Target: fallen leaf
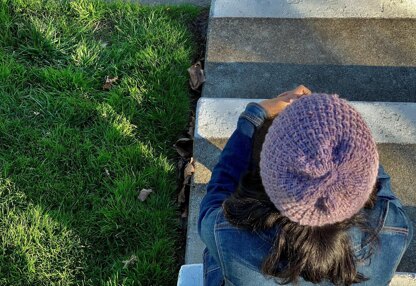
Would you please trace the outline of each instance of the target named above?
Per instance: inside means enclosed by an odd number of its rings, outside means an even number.
[[[190,158],[192,155],[193,144],[193,140],[189,138],[179,138],[174,145],[175,148],[179,155],[184,158]]]
[[[182,212],[181,217],[182,218],[184,219],[188,217],[188,209],[187,208]]]
[[[105,82],[102,87],[103,90],[108,90],[106,91],[110,90],[113,85],[118,79],[118,77],[116,76],[114,77],[106,76]]]
[[[189,81],[190,85],[193,90],[197,90],[205,81],[204,71],[203,71],[200,60],[197,62],[189,68],[188,67],[188,72],[190,76],[190,80]]]
[[[194,165],[194,161],[192,156],[190,160],[186,165],[184,171],[184,177],[186,181],[186,178],[192,176],[192,174],[193,174],[195,170]]]
[[[127,260],[122,261],[123,265],[124,263],[123,269],[127,269],[129,265],[130,265],[134,264],[137,260],[137,257],[134,255],[133,255]]]
[[[187,163],[183,171],[184,174],[183,175],[184,179],[182,185],[182,187],[178,195],[178,203],[181,204],[186,202],[186,188],[191,182],[191,178],[195,170],[194,167],[194,161],[192,157],[191,157],[190,161]]]
[[[143,202],[144,201],[145,201],[150,194],[151,193],[154,191],[151,189],[143,189],[139,192],[138,199]]]

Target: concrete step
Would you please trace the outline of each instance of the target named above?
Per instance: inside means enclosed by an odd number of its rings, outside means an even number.
[[[414,190],[416,183],[416,103],[360,102],[350,102],[362,115],[370,127],[377,142],[381,161],[386,170],[390,174],[394,191],[400,198],[412,220],[416,223],[416,194]],[[247,103],[260,100],[255,99],[205,98],[201,98],[198,103],[195,134],[194,155],[196,161],[195,170],[190,196],[188,228],[188,237],[186,251],[186,263],[189,264],[202,262],[202,253],[204,245],[200,240],[197,231],[197,224],[199,205],[205,193],[205,189],[211,175],[211,171],[217,162],[222,149],[235,128],[238,116],[244,109]],[[416,272],[416,258],[414,254],[416,250],[416,239],[414,238],[397,271]]]
[[[376,1],[372,0],[367,1],[355,0],[310,0],[306,1],[300,0],[288,0],[284,1],[266,0],[255,1],[249,0],[214,0],[212,3],[212,17],[250,17],[273,18],[381,18],[385,19],[394,18],[416,18],[416,8],[414,0],[380,0]]]
[[[203,92],[203,97],[270,98],[299,84],[303,84],[318,92],[338,93],[346,99],[364,101],[383,101],[416,102],[416,7],[412,1],[385,1],[375,0],[365,1],[353,0],[325,1],[321,0],[303,1],[296,0],[284,1],[213,0],[208,33],[207,52],[205,65],[206,79]]]
[[[177,286],[203,286],[203,264],[187,264],[182,266],[179,272]],[[397,272],[391,281],[390,286],[416,286],[416,274],[413,273]]]
[[[203,265],[201,264],[187,264],[181,266],[178,276],[177,286],[203,286]]]

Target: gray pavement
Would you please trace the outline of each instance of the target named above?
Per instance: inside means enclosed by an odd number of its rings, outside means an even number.
[[[289,0],[285,1],[267,0],[256,1],[250,0],[212,0],[212,17],[247,17],[270,18],[384,18],[412,18],[416,17],[416,7],[413,0],[368,0],[364,1],[360,0],[310,0],[306,1],[300,0]]]

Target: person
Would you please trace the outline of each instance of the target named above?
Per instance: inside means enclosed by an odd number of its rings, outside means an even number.
[[[313,94],[303,85],[295,89],[259,103],[249,103],[237,121],[237,127],[222,152],[219,161],[213,170],[206,194],[201,203],[198,224],[199,235],[206,246],[203,256],[204,285],[277,285],[281,284],[302,285],[388,285],[413,235],[411,223],[400,202],[391,189],[390,178],[380,163],[376,145],[369,129],[361,116],[348,102],[337,95]]]

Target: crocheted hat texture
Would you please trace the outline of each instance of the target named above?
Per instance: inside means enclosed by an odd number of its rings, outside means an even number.
[[[360,210],[369,198],[377,178],[379,159],[375,142],[368,127],[359,113],[343,99],[337,95],[313,94],[301,98],[295,101],[284,110],[279,116],[275,118],[265,138],[260,157],[260,173],[265,190],[272,202],[281,213],[292,221],[301,225],[318,226],[335,223],[350,218]]]

